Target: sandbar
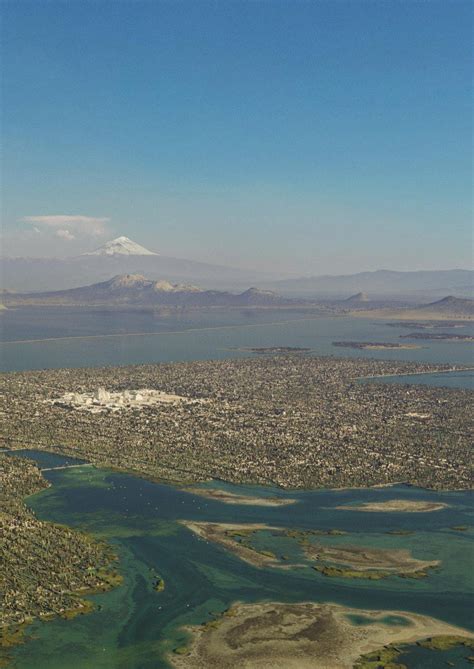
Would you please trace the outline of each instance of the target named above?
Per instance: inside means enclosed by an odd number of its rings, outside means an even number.
[[[355,505],[341,505],[334,508],[339,510],[350,511],[377,512],[431,512],[440,510],[448,507],[448,504],[440,502],[433,502],[396,499],[380,502],[368,502]]]
[[[247,505],[269,507],[274,507],[288,505],[296,503],[297,499],[270,497],[262,497],[242,495],[226,491],[221,489],[211,488],[186,487],[182,491],[215,500],[228,504]]]

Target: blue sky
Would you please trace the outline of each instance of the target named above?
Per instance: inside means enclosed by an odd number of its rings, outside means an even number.
[[[81,2],[7,2],[3,4],[3,228],[5,252],[11,255],[74,255],[122,233],[163,254],[237,265],[303,273],[336,273],[383,267],[403,269],[465,267],[471,264],[472,233],[471,6],[470,2],[356,1],[177,2]]]

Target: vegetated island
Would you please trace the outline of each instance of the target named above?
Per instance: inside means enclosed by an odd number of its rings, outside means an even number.
[[[31,460],[0,454],[0,537],[1,586],[0,629],[0,652],[21,641],[25,626],[35,619],[47,620],[57,616],[68,618],[93,610],[93,603],[82,598],[86,595],[106,591],[121,583],[122,578],[116,569],[116,557],[110,546],[68,527],[38,520],[30,509],[23,503],[23,498],[49,486],[36,465]]]
[[[386,662],[373,662],[369,654],[383,653],[386,658],[389,649],[392,661],[400,652],[397,646],[428,639],[435,644],[437,639],[450,639],[457,644],[471,645],[474,641],[468,631],[427,616],[401,611],[355,609],[334,604],[305,602],[295,604],[268,602],[246,604],[238,602],[217,618],[202,625],[183,628],[192,636],[188,646],[177,647],[168,657],[170,664],[177,669],[220,669],[233,667],[270,666],[276,669],[365,669],[399,666]]]
[[[282,346],[271,346],[269,347],[237,347],[231,350],[237,350],[237,351],[254,353],[263,355],[268,354],[281,354],[302,353],[306,353],[311,352],[311,348],[302,347]]]
[[[375,512],[408,512],[413,513],[428,512],[432,512],[448,508],[448,504],[441,502],[433,502],[418,500],[393,499],[391,500],[376,502],[367,502],[359,504],[353,504],[336,506],[335,508],[339,510],[350,511]]]
[[[214,488],[184,487],[182,491],[228,504],[272,507],[283,506],[296,503],[296,499],[276,497],[262,497],[236,494],[225,490]]]
[[[459,342],[474,342],[474,336],[472,335],[452,333],[436,333],[420,332],[416,332],[404,335],[400,335],[400,338],[414,339],[419,340],[448,341]]]
[[[359,378],[451,371],[465,367],[380,360],[283,355],[250,358],[120,367],[65,369],[0,374],[0,443],[7,448],[34,448],[81,458],[98,466],[132,472],[157,480],[191,484],[215,479],[235,483],[273,485],[285,488],[364,487],[403,482],[434,489],[471,489],[471,427],[473,391],[467,389],[360,382]],[[179,400],[150,402],[150,397],[164,398],[163,393]]]
[[[441,563],[437,560],[427,561],[414,558],[407,549],[383,549],[363,546],[343,545],[325,545],[320,543],[316,545],[306,545],[304,549],[306,557],[311,560],[315,561],[313,568],[324,575],[333,577],[378,580],[392,576],[398,576],[404,578],[425,578],[428,574],[428,569],[435,568]]]
[[[325,576],[344,578],[378,580],[392,576],[407,578],[425,578],[428,574],[428,570],[441,564],[437,560],[427,561],[414,558],[407,549],[385,549],[345,544],[332,544],[322,543],[320,538],[315,541],[315,537],[344,536],[345,532],[337,530],[298,530],[274,527],[263,524],[238,524],[186,521],[182,520],[182,524],[201,538],[216,543],[253,566],[260,568],[283,568],[288,570],[306,567],[311,567]],[[272,550],[260,544],[255,545],[254,540],[260,538],[262,532],[271,533],[272,537],[282,537],[296,541],[302,549],[305,561],[292,562],[287,555],[281,556],[272,542]]]
[[[349,348],[360,350],[371,350],[414,349],[422,348],[416,344],[403,343],[381,342],[348,341],[336,341],[331,344],[336,347]]]

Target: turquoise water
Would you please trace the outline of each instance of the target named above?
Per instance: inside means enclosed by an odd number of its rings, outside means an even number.
[[[101,607],[93,613],[70,621],[58,620],[31,625],[29,642],[15,649],[13,655],[16,669],[91,669],[154,669],[167,667],[166,652],[186,642],[186,636],[180,628],[184,624],[205,622],[224,610],[234,601],[328,601],[361,608],[394,611],[413,611],[439,618],[447,622],[474,629],[471,604],[474,587],[472,522],[474,514],[472,495],[458,492],[436,493],[403,486],[373,490],[293,491],[213,483],[233,492],[296,498],[297,504],[277,507],[258,507],[229,505],[135,477],[84,467],[80,468],[44,472],[53,487],[30,498],[29,503],[40,518],[65,523],[111,541],[120,555],[124,584],[111,592],[91,598]],[[246,523],[264,523],[284,527],[307,529],[341,529],[350,533],[341,537],[324,537],[326,541],[390,548],[409,548],[418,559],[442,559],[442,566],[420,581],[391,577],[378,582],[324,577],[310,568],[291,571],[255,568],[218,546],[202,540],[178,523],[180,519]],[[396,498],[440,501],[450,504],[448,508],[432,513],[369,513],[335,510],[341,504]],[[161,594],[153,591],[154,574],[164,577],[166,588]],[[41,454],[38,460],[43,468],[62,464],[60,455],[50,461]],[[449,529],[454,525],[468,525],[472,528],[465,533]],[[413,534],[401,536],[386,533],[392,530],[410,530]],[[407,666],[419,669],[427,665],[415,658]]]

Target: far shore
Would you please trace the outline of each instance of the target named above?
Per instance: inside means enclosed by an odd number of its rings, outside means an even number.
[[[474,321],[474,316],[470,315],[454,313],[430,312],[422,310],[410,309],[397,311],[389,309],[376,309],[372,310],[354,310],[345,315],[357,318],[367,318],[406,321],[416,320],[421,321],[459,321],[470,322]]]

